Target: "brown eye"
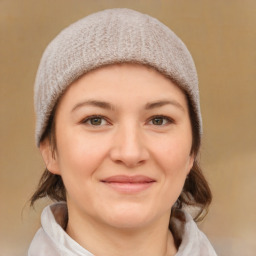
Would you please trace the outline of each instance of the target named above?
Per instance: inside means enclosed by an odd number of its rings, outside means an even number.
[[[163,118],[160,117],[159,119],[159,117],[157,118],[152,119],[152,123],[155,125],[162,125],[164,121]]]
[[[91,118],[89,121],[91,125],[101,125],[102,123],[102,118],[98,117],[94,117],[96,118]]]
[[[108,123],[104,117],[100,116],[91,116],[87,118],[81,123],[86,124],[92,126],[100,126],[107,125]]]
[[[150,120],[150,124],[157,126],[160,126],[165,125],[169,123],[171,123],[171,119],[167,117],[163,116],[156,116],[154,117]]]

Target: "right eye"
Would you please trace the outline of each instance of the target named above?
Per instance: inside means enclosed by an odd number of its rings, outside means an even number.
[[[109,124],[106,119],[102,116],[94,115],[95,116],[90,116],[83,120],[82,123],[85,124],[92,126],[101,126]]]

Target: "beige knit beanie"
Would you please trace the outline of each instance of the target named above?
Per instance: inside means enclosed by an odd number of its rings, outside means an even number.
[[[130,9],[109,9],[88,16],[71,25],[62,31],[47,47],[42,57],[38,70],[35,83],[35,93],[34,97],[36,114],[37,118],[36,123],[36,142],[38,146],[48,124],[51,113],[58,99],[70,84],[84,74],[91,70],[108,64],[121,63],[139,63],[151,66],[168,77],[180,87],[188,94],[190,101],[197,118],[199,132],[201,135],[202,129],[202,125],[199,100],[198,82],[196,69],[192,58],[188,50],[182,41],[166,26],[156,19],[149,16]]]

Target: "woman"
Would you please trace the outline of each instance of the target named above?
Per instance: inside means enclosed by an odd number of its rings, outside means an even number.
[[[38,187],[31,200],[32,206],[37,199],[47,196],[58,202],[45,208],[41,216],[42,227],[35,236],[31,244],[28,255],[154,255],[199,256],[216,255],[205,235],[198,229],[193,219],[186,210],[186,206],[195,206],[198,211],[197,220],[204,215],[211,201],[211,192],[197,162],[197,156],[200,146],[202,128],[199,101],[197,74],[191,55],[184,44],[171,30],[154,18],[129,9],[112,9],[93,14],[75,23],[64,30],[55,38],[47,48],[41,60],[35,84],[35,106],[37,115],[36,132],[36,141],[46,165],[46,169]]]

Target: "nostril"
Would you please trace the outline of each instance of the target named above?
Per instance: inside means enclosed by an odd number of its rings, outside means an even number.
[[[136,166],[141,165],[149,158],[149,154],[144,142],[145,142],[142,137],[142,135],[138,130],[135,125],[131,126],[131,124],[127,124],[126,126],[124,125],[120,128],[114,139],[114,142],[110,151],[110,157],[115,163],[119,164],[123,164],[128,167],[132,167]]]
[[[126,159],[122,159],[124,160],[115,160],[115,163],[120,165],[124,165],[128,167],[129,168],[137,167],[138,166],[142,165],[146,162],[145,160],[141,160],[139,161],[128,159],[130,160]]]

